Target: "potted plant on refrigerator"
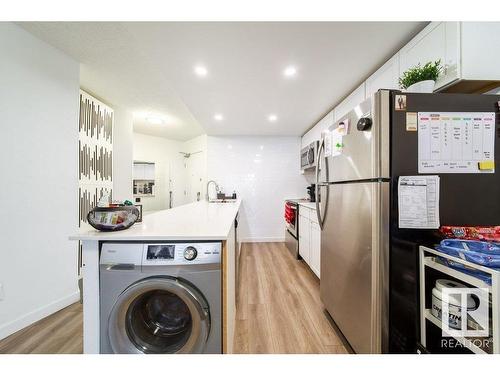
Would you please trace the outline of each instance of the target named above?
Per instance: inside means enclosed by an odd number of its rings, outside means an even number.
[[[422,66],[420,64],[405,71],[399,79],[399,86],[405,91],[409,92],[432,93],[434,89],[435,83],[442,71],[441,61],[439,60],[433,62],[429,62]]]

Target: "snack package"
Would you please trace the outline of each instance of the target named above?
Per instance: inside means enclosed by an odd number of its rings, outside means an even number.
[[[473,240],[489,241],[493,241],[500,242],[500,226],[492,226],[488,227],[484,226],[440,226],[440,233],[446,238],[451,238]]]

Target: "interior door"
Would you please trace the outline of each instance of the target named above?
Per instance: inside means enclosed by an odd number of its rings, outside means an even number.
[[[204,184],[203,179],[203,153],[193,153],[186,160],[187,182],[186,193],[187,202],[191,202],[198,201],[203,199]]]
[[[175,207],[186,203],[186,171],[184,163],[185,158],[179,154],[171,160],[169,167],[169,189],[167,193],[169,196],[170,203],[170,207]]]

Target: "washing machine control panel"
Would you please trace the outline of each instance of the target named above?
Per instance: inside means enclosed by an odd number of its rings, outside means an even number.
[[[220,242],[201,242],[199,243],[148,243],[143,245],[143,250],[142,265],[170,265],[193,264],[207,264],[220,263],[221,257],[221,249],[222,247]]]

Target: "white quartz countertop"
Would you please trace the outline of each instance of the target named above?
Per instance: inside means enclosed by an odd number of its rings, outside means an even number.
[[[316,203],[310,202],[298,202],[299,205],[310,208],[311,209],[316,210]]]
[[[241,200],[239,199],[233,202],[223,203],[211,203],[204,201],[195,202],[170,209],[155,212],[143,216],[143,222],[134,224],[131,228],[122,231],[110,232],[101,232],[94,229],[81,232],[69,238],[73,240],[86,240],[103,241],[107,240],[128,241],[177,240],[224,240],[228,237],[230,230],[241,204]]]
[[[293,199],[287,199],[288,201],[292,201],[297,203],[299,205],[312,209],[316,210],[316,203],[315,203],[303,198],[295,198]]]

